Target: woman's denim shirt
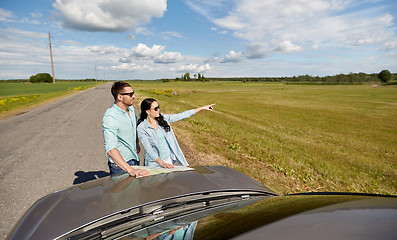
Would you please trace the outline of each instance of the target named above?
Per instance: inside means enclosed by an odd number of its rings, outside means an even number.
[[[160,154],[160,145],[158,137],[155,129],[151,127],[145,118],[143,122],[138,125],[137,129],[139,138],[145,150],[144,159],[144,166],[160,166],[156,161]],[[171,154],[171,158],[173,162],[177,161],[184,166],[188,166],[189,165],[186,160],[184,155],[177,141],[174,133],[171,127],[169,132],[166,132],[163,127],[159,126],[159,130],[164,132],[164,135],[170,147]],[[178,114],[162,114],[165,120],[170,124],[177,121],[188,118],[195,114],[193,110],[189,110]]]

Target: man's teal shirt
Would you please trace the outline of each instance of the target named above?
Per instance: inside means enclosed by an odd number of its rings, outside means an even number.
[[[132,159],[139,161],[136,146],[136,134],[137,118],[133,106],[128,107],[129,114],[125,111],[120,108],[114,103],[113,106],[106,111],[104,115],[102,123],[102,127],[104,139],[104,144],[106,152],[107,153],[114,148],[117,148],[123,158],[126,162]],[[114,163],[110,156],[108,158],[111,163]]]

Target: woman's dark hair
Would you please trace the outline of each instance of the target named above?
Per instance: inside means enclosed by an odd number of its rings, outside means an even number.
[[[147,118],[147,114],[146,111],[151,109],[151,104],[156,101],[157,103],[156,99],[152,98],[147,98],[142,101],[140,106],[141,110],[140,117],[138,121],[138,125],[142,122]],[[167,121],[165,121],[161,113],[158,117],[155,118],[160,126],[164,128],[166,132],[169,132],[170,130],[170,126]]]

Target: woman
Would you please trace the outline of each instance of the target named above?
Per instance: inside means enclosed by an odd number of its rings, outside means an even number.
[[[178,162],[184,166],[188,166],[188,165],[171,127],[170,123],[178,121],[189,117],[202,110],[206,110],[213,111],[213,104],[204,106],[177,114],[160,114],[160,108],[156,100],[152,98],[147,98],[142,101],[140,118],[138,121],[138,125],[137,129],[139,138],[145,150],[144,161],[145,166],[157,167],[160,166],[164,168],[174,168],[173,163]]]

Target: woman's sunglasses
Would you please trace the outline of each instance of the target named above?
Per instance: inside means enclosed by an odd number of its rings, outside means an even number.
[[[158,111],[160,108],[159,104],[158,106],[153,109],[154,111]]]

